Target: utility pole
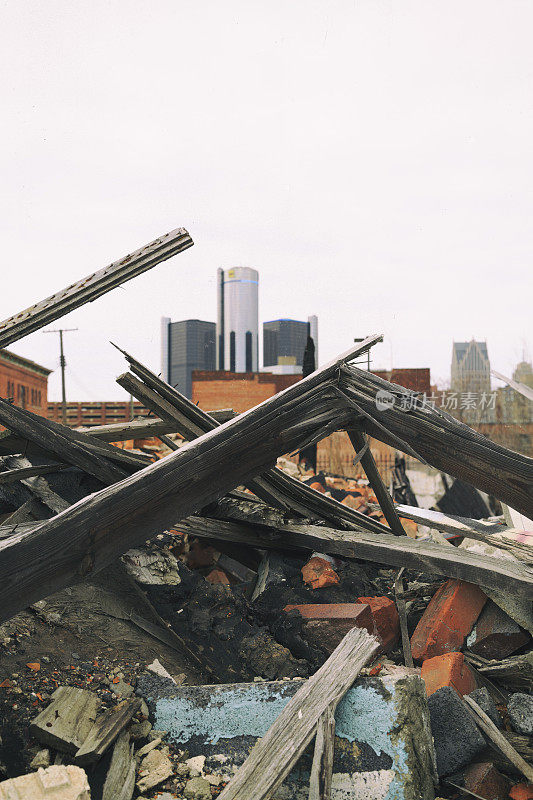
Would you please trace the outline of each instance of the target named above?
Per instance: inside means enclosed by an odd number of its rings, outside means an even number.
[[[60,342],[60,363],[62,387],[62,424],[66,426],[67,424],[67,404],[66,397],[65,376],[66,360],[64,355],[63,340],[63,333],[68,332],[76,331],[79,329],[56,329],[44,331],[46,333],[58,333]]]

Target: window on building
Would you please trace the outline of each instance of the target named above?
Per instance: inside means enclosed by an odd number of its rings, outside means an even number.
[[[245,337],[245,357],[246,367],[245,365],[246,372],[252,372],[253,368],[252,363],[252,333],[249,331],[247,331]]]
[[[231,331],[230,334],[230,371],[235,373],[236,359],[235,336],[235,331]]]

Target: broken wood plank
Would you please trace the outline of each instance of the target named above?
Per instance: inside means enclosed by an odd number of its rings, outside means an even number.
[[[533,767],[524,760],[512,746],[486,714],[472,698],[468,696],[464,696],[463,701],[469,709],[476,723],[481,730],[518,770],[525,776],[528,781],[533,782]]]
[[[479,520],[449,514],[434,510],[404,505],[396,505],[396,510],[399,516],[412,520],[422,525],[447,533],[451,533],[460,536],[467,536],[472,533],[479,533],[487,535],[504,532],[507,528],[505,521]]]
[[[130,735],[128,731],[123,731],[116,740],[110,764],[105,781],[102,794],[102,800],[131,800],[135,787],[136,763],[130,743]]]
[[[100,700],[96,694],[79,688],[67,686],[60,686],[54,691],[50,705],[39,714],[32,722],[29,729],[31,734],[40,742],[62,752],[73,754],[77,752],[89,734],[97,717],[97,712],[100,706]]]
[[[172,422],[168,422],[159,418],[147,417],[122,423],[113,423],[88,427],[81,426],[74,429],[75,431],[89,435],[107,443],[155,437],[161,434],[178,433],[178,427]],[[231,409],[222,409],[206,412],[220,424],[236,416],[235,412]]]
[[[305,518],[322,519],[337,527],[352,529],[362,528],[377,532],[389,533],[389,529],[377,521],[316,491],[278,469],[274,468],[246,482],[247,487],[267,503],[286,512],[291,511]],[[120,385],[142,402],[149,405],[156,414],[158,407],[169,420],[173,417],[179,428],[179,433],[190,441],[205,432],[216,428],[216,420],[196,406],[174,388],[170,386],[126,352],[118,348],[123,353],[135,375],[128,373],[118,379]]]
[[[390,529],[393,534],[400,536],[407,535],[402,525],[393,501],[384,484],[368,444],[366,436],[357,429],[348,430],[348,435],[356,453],[361,453],[359,460],[369,482],[375,494],[382,512],[386,519]]]
[[[16,469],[12,469],[0,472],[0,484],[5,484],[12,483],[27,478],[52,473],[66,468],[71,465],[56,463],[55,464],[33,465]]]
[[[331,800],[331,790],[334,752],[335,722],[335,707],[329,705],[319,718],[317,725],[314,754],[311,771],[308,800]]]
[[[340,429],[353,423],[352,412],[330,388],[338,376],[339,364],[364,352],[380,340],[381,336],[372,336],[306,378],[221,426],[116,484],[80,500],[63,513],[26,534],[16,534],[0,542],[0,618],[6,619],[37,600],[99,571],[127,550],[170,527],[178,520],[216,500],[251,477],[261,473],[281,455],[295,448],[323,429],[324,414],[328,414]]]
[[[404,652],[404,663],[406,667],[414,667],[414,663],[412,654],[408,629],[406,605],[404,596],[405,586],[403,576],[404,566],[399,571],[395,579],[394,585],[395,599],[399,617],[403,654]]]
[[[411,453],[436,468],[461,479],[506,503],[528,517],[533,515],[533,459],[497,444],[440,409],[435,408],[416,393],[390,383],[369,372],[345,364],[340,371],[339,389],[358,416],[358,424],[369,435],[406,453]],[[390,400],[385,407],[377,401],[378,392],[384,392]]]
[[[38,501],[35,497],[32,497],[27,500],[15,511],[5,519],[2,522],[2,526],[13,526],[22,522],[26,522],[32,520],[34,511],[39,504]]]
[[[268,800],[287,776],[315,734],[318,720],[328,707],[338,702],[350,687],[362,668],[379,650],[379,641],[362,629],[353,628],[344,638],[322,667],[307,681],[289,702],[265,736],[257,742],[246,761],[219,796],[220,800]]]
[[[337,530],[326,527],[292,523],[280,526],[257,522],[250,524],[226,520],[192,516],[174,525],[180,532],[204,538],[242,543],[261,549],[297,550],[301,549],[322,552],[349,558],[365,560],[397,567],[404,567],[467,581],[524,597],[533,597],[533,569],[522,563],[505,559],[498,559],[455,548],[451,545],[440,545],[427,540],[414,540],[407,537],[396,537],[391,534],[375,534],[364,531],[351,531]]]
[[[111,484],[128,476],[126,471],[102,457],[91,452],[81,442],[77,442],[69,435],[70,431],[62,426],[51,426],[50,422],[36,415],[12,405],[7,401],[0,399],[0,422],[20,436],[34,442],[45,450],[54,454],[61,460],[78,467],[106,484]]]
[[[0,322],[0,348],[3,348],[37,330],[77,308],[97,298],[193,245],[192,239],[184,228],[177,228],[135,251],[84,278],[79,280],[68,287]]]
[[[85,766],[99,760],[104,753],[113,743],[119,735],[130,722],[132,718],[141,707],[141,698],[125,699],[108,709],[97,717],[86,739],[76,753],[74,759],[78,765]]]

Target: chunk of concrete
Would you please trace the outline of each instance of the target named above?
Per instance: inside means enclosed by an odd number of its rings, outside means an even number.
[[[137,783],[137,789],[141,792],[148,791],[163,782],[173,774],[173,769],[172,764],[168,757],[160,751],[154,749],[147,754],[141,763],[139,771],[140,778]]]
[[[473,760],[485,747],[485,741],[471,715],[455,689],[450,686],[444,686],[433,693],[428,700],[432,731],[436,755],[438,774],[440,778],[459,771]]]
[[[38,771],[7,780],[0,783],[0,800],[52,800],[90,800],[90,789],[85,771],[81,768],[70,765],[53,765],[45,769],[40,768]]]
[[[211,800],[212,796],[210,783],[201,777],[194,777],[187,781],[183,794],[189,800]]]
[[[507,708],[510,723],[513,729],[518,733],[531,736],[533,733],[533,696],[523,693],[514,693],[508,701]]]
[[[395,667],[390,674],[359,678],[341,701],[336,713],[335,750],[332,787],[334,797],[341,800],[429,800],[433,798],[434,759],[425,686],[416,670]],[[175,687],[154,695],[152,685],[148,681],[146,698],[156,726],[168,731],[167,740],[188,751],[191,757],[204,755],[204,768],[228,781],[244,761],[258,738],[263,736],[302,684],[297,680],[225,685]],[[306,753],[272,800],[299,800],[307,797],[312,753]],[[142,675],[136,691],[144,695]]]
[[[502,719],[495,703],[487,689],[484,687],[473,690],[468,696],[476,702],[498,728],[502,728]]]

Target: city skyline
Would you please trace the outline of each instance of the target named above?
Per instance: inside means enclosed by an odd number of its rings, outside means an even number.
[[[532,352],[530,294],[525,289],[531,258],[531,196],[533,111],[529,34],[533,21],[532,5],[474,1],[465,5],[427,3],[329,5],[301,0],[262,8],[234,1],[233,10],[202,0],[184,7],[162,0],[157,16],[145,5],[133,3],[125,19],[121,7],[96,0],[90,7],[58,0],[51,15],[46,5],[6,2],[0,55],[4,69],[3,110],[10,123],[2,128],[3,203],[0,218],[6,279],[0,303],[2,319],[180,225],[188,229],[196,245],[186,252],[64,319],[66,325],[80,329],[66,341],[67,395],[73,399],[124,398],[115,381],[123,366],[108,341],[115,341],[155,370],[159,369],[159,317],[210,319],[216,280],[208,264],[251,264],[262,273],[261,319],[306,318],[311,309],[320,319],[320,360],[325,363],[365,333],[383,333],[386,341],[373,352],[373,367],[430,366],[434,379],[448,380],[451,341],[487,338],[493,367],[510,376],[525,347]],[[12,351],[57,370],[57,343],[40,331],[16,343]],[[51,374],[50,396],[60,398],[60,375]],[[175,28],[188,30],[178,49],[175,45]],[[187,103],[168,101],[186,93]]]

